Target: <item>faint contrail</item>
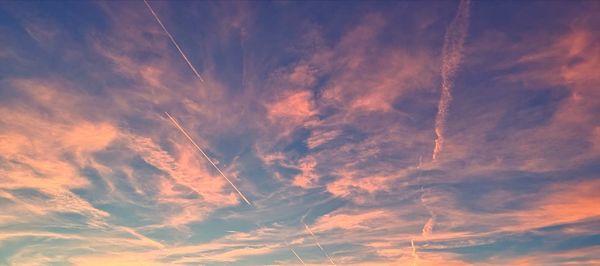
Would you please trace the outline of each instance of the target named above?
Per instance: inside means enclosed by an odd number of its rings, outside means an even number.
[[[312,231],[306,223],[304,223],[306,229],[310,234],[313,238],[313,239],[318,247],[320,248],[327,258],[328,258],[332,265],[336,265],[335,263],[325,250],[319,243],[316,237]]]
[[[135,230],[131,228],[124,226],[118,226],[115,228],[120,229],[136,237],[140,240],[147,244],[152,245],[152,246],[164,249],[166,247],[161,243],[156,241],[144,235],[139,233]]]
[[[461,0],[457,13],[447,29],[444,40],[442,60],[442,67],[441,71],[442,81],[442,88],[440,100],[438,106],[438,110],[435,122],[435,135],[436,133],[435,145],[432,157],[433,161],[436,161],[438,155],[442,150],[444,143],[445,122],[449,105],[452,99],[451,90],[454,76],[462,58],[464,41],[467,34],[469,19],[469,10],[470,0]]]
[[[291,248],[289,243],[287,241],[285,242],[288,247],[290,250],[302,264],[302,265],[306,265],[305,263],[297,253]]]
[[[422,229],[422,236],[424,237],[428,237],[433,231],[435,224],[436,217],[435,212],[431,209],[429,205],[424,198],[425,192],[422,187],[421,189],[421,194],[420,199],[421,203],[429,213],[430,217],[424,225]]]
[[[436,216],[432,209],[430,208],[428,204],[425,200],[424,198],[425,192],[422,186],[421,185],[420,193],[421,191],[420,200],[421,203],[429,213],[430,217],[424,225],[422,229],[422,236],[425,237],[429,236],[433,231],[433,228],[435,224],[435,220]],[[417,168],[418,173],[417,180],[418,183],[421,183],[421,168],[423,163],[422,160],[422,155],[419,159],[419,163],[416,168]]]
[[[210,158],[196,143],[190,136],[171,115],[167,112],[164,112],[173,123],[187,138],[201,153],[212,165],[220,174],[220,175],[226,179],[229,183],[236,191],[240,196],[248,205],[253,206],[250,202],[233,183],[227,177],[213,162]]]
[[[427,237],[432,233],[434,224],[435,224],[435,217],[433,213],[430,213],[431,217],[427,220],[426,224],[423,226],[422,231],[422,236]]]
[[[295,255],[302,264],[302,265],[306,265],[304,262],[296,252],[291,248],[290,247],[291,252]]]
[[[417,266],[418,264],[419,257],[418,256],[416,248],[414,244],[414,242],[412,238],[411,240],[412,253],[413,259],[413,266]]]
[[[144,0],[144,2],[152,14],[163,30],[168,36],[175,47],[191,69],[200,81],[204,83],[204,79],[202,77],[187,57],[178,44],[174,38],[166,28],[153,9],[150,5],[146,0]]]

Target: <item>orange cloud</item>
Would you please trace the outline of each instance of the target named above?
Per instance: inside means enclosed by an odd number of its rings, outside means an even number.
[[[387,184],[391,178],[387,176],[383,176],[353,177],[352,175],[346,174],[332,182],[327,184],[327,191],[338,197],[348,197],[353,200],[359,202],[363,202],[366,200],[365,196],[367,196],[378,191],[383,191],[388,189]]]
[[[315,130],[313,131],[312,131],[310,136],[307,140],[307,146],[311,149],[313,149],[334,139],[342,133],[341,131],[337,130],[325,131],[319,130]]]
[[[89,185],[88,180],[80,174],[79,169],[89,164],[87,160],[93,153],[106,149],[120,134],[118,129],[110,123],[91,123],[83,121],[74,114],[66,115],[58,119],[45,117],[33,110],[23,110],[17,111],[9,106],[0,108],[0,123],[5,130],[0,131],[0,151],[7,163],[6,167],[0,168],[0,174],[6,177],[0,187],[6,189],[33,189],[49,197],[48,199],[17,200],[19,208],[11,210],[16,213],[30,212],[36,215],[44,215],[59,212],[74,212],[79,213],[91,219],[89,223],[98,225],[99,220],[109,214],[97,209],[84,199],[69,190],[75,188],[82,188]],[[35,96],[26,104],[35,105],[41,105],[54,111],[70,110],[84,99],[59,90],[55,86],[57,82],[51,82],[47,84],[33,80],[19,80],[13,82],[13,85],[25,92]],[[76,162],[70,162],[64,158],[72,154]],[[66,101],[73,100],[72,105],[60,102],[61,99]]]
[[[381,220],[389,218],[389,214],[383,210],[374,210],[374,211],[351,213],[341,213],[337,212],[328,214],[320,217],[312,227],[314,231],[325,231],[334,229],[355,230],[367,230],[373,228],[373,225],[379,224]]]
[[[280,118],[287,119],[294,121],[302,121],[306,119],[315,114],[315,108],[310,91],[300,91],[291,93],[280,100],[267,107],[269,115],[272,119]]]
[[[162,195],[161,200],[175,204],[181,208],[181,212],[173,216],[169,217],[169,225],[177,226],[186,224],[190,222],[199,220],[209,213],[210,208],[208,205],[222,207],[237,204],[238,200],[234,192],[226,193],[224,189],[227,184],[220,176],[214,175],[209,171],[207,163],[198,156],[197,151],[183,144],[174,144],[178,152],[177,159],[172,156],[155,143],[149,138],[135,136],[131,136],[131,148],[139,154],[148,163],[168,174],[168,178],[162,180],[159,186]],[[181,193],[172,188],[177,185],[182,185],[196,192],[202,198],[198,199],[185,199]]]
[[[298,168],[301,172],[301,173],[295,176],[293,182],[294,185],[304,188],[308,188],[314,186],[318,181],[320,177],[315,171],[317,165],[317,161],[313,157],[309,156],[299,161]]]
[[[522,225],[533,227],[542,227],[552,225],[576,222],[600,217],[600,194],[597,192],[600,191],[600,180],[562,182],[550,185],[545,192],[546,196],[537,202],[531,210],[519,214],[519,219]]]

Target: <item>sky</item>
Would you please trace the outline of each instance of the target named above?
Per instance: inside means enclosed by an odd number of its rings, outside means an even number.
[[[423,265],[600,265],[600,17],[599,1],[142,1],[3,1],[0,6],[0,265]]]

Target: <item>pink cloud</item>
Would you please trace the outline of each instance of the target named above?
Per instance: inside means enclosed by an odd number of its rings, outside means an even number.
[[[374,228],[381,220],[389,218],[389,214],[383,210],[372,210],[374,211],[352,213],[336,212],[321,216],[312,227],[315,232],[335,229],[352,230],[368,230]]]
[[[315,108],[310,91],[299,91],[297,92],[293,92],[272,104],[268,108],[268,112],[271,119],[275,119],[280,118],[287,120],[298,121],[303,121],[307,119],[311,116],[315,114]]]
[[[219,176],[211,174],[207,167],[209,167],[205,161],[197,155],[197,151],[183,144],[175,144],[179,156],[175,158],[148,138],[132,136],[131,141],[131,148],[143,157],[146,162],[161,170],[168,174],[168,178],[163,178],[159,186],[161,194],[162,201],[174,204],[180,208],[181,212],[169,217],[169,225],[179,226],[202,219],[212,208],[227,206],[237,204],[238,199],[234,192],[227,193],[224,188],[227,187],[226,181]],[[185,199],[182,193],[173,189],[174,185],[182,185],[197,193],[202,198],[198,199]]]
[[[521,221],[522,225],[528,225],[532,227],[542,227],[556,224],[571,223],[581,221],[588,219],[600,217],[600,206],[597,204],[600,200],[600,196],[597,192],[600,188],[600,180],[591,180],[587,181],[576,181],[552,184],[545,191],[546,196],[536,202],[535,207],[528,211],[517,215]]]
[[[308,188],[314,186],[318,182],[320,177],[315,171],[317,165],[317,161],[312,156],[307,156],[299,161],[298,168],[301,172],[301,173],[295,176],[293,182],[294,185],[304,188]]]
[[[307,146],[311,149],[313,149],[334,139],[339,136],[342,132],[339,130],[322,131],[317,129],[312,131],[310,136],[307,140]]]
[[[375,176],[357,177],[346,171],[341,177],[326,185],[328,191],[335,196],[348,198],[357,202],[365,202],[374,193],[378,191],[385,191],[389,189],[388,184],[393,178],[386,176]]]

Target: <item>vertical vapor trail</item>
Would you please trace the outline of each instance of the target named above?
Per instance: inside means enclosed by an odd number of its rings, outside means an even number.
[[[430,217],[423,226],[422,231],[422,235],[423,237],[427,237],[433,232],[433,228],[435,224],[436,217],[435,213],[426,201],[424,197],[425,195],[425,191],[423,187],[421,185],[420,194],[420,201],[422,206],[427,210],[430,215]],[[419,162],[416,168],[418,172],[417,179],[417,183],[421,183],[421,168],[423,163],[422,159],[423,159],[421,155],[419,158]]]
[[[414,240],[412,238],[411,241],[412,252],[413,260],[413,266],[417,266],[418,265],[419,257],[417,253],[417,252],[416,248],[414,244]]]
[[[144,2],[152,14],[163,30],[168,36],[173,45],[174,45],[180,54],[194,73],[199,80],[204,84],[204,80],[185,54],[180,47],[174,38],[171,34],[166,28],[153,9],[147,1],[148,0],[144,0]]]
[[[234,184],[227,177],[213,162],[210,158],[196,143],[184,129],[180,125],[169,113],[165,112],[165,113],[172,122],[187,138],[201,153],[212,165],[220,174],[231,185],[239,195],[249,206],[253,206],[250,202]]]
[[[417,252],[416,248],[414,244],[414,239],[411,239],[411,244],[413,261],[412,266],[417,266],[419,258]],[[421,183],[421,169],[423,162],[423,158],[422,154],[419,158],[419,162],[416,168],[417,168],[418,174],[417,179],[417,183]],[[425,228],[429,222],[429,219],[428,221],[424,226],[422,230],[422,233],[424,236]],[[427,205],[423,206],[428,210],[430,214],[432,214]],[[421,194],[421,203],[424,204],[422,196],[424,194]],[[431,225],[431,231],[433,226],[434,225]],[[421,193],[423,189],[421,186]]]
[[[304,223],[305,227],[305,229],[309,232],[316,244],[322,251],[328,259],[332,265],[336,265],[335,263],[322,246],[321,246],[316,237],[312,231],[306,223]]]
[[[424,225],[422,229],[422,236],[426,238],[427,237],[433,232],[433,229],[435,225],[436,217],[435,213],[429,205],[427,201],[426,201],[424,197],[425,196],[425,192],[422,187],[421,189],[421,193],[420,200],[421,203],[429,213],[430,217]]]
[[[444,140],[445,123],[449,105],[452,99],[451,90],[455,74],[460,64],[462,58],[464,41],[467,34],[469,19],[469,10],[470,0],[461,0],[458,9],[457,14],[448,27],[445,35],[443,49],[441,74],[442,80],[441,88],[442,90],[435,122],[435,132],[436,136],[432,159],[434,162],[438,157],[439,153],[443,150]]]

